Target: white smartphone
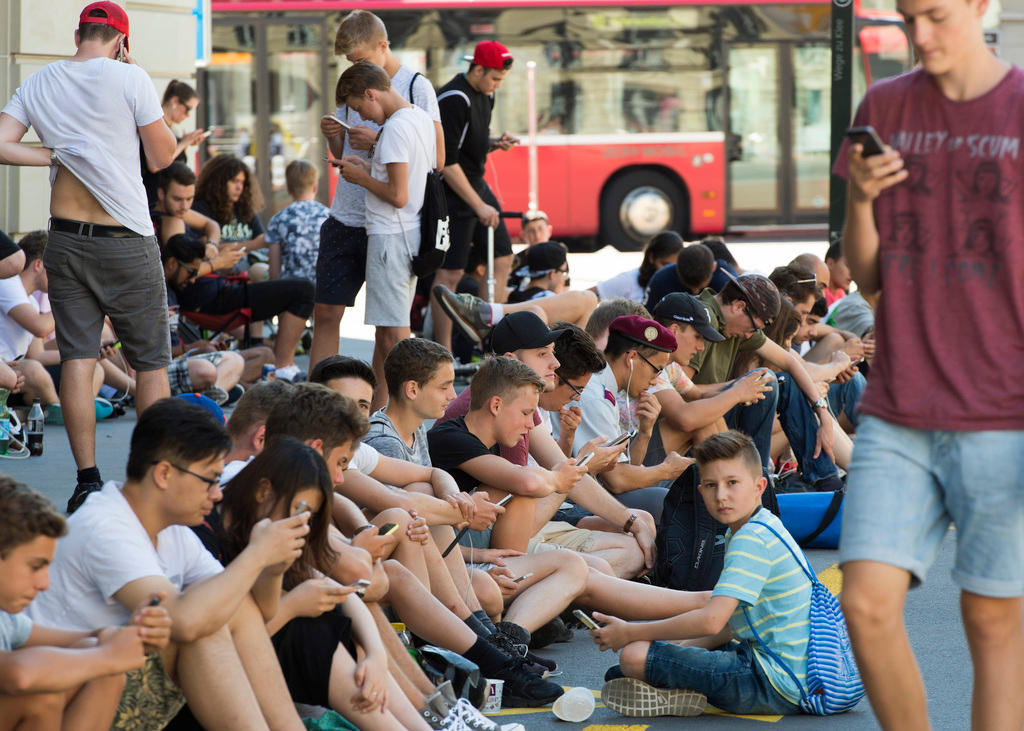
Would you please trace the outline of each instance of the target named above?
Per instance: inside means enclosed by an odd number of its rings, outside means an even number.
[[[587,465],[593,458],[596,453],[593,451],[588,453],[582,457],[578,459],[576,465],[580,467]]]
[[[322,115],[322,119],[327,119],[335,122],[339,124],[347,130],[351,130],[351,126],[334,115],[330,114],[325,114],[327,115]]]

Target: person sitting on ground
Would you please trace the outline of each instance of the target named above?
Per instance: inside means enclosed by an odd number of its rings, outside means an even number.
[[[793,260],[789,262],[789,267],[798,267],[806,270],[812,273],[816,280],[818,287],[823,290],[829,287],[830,279],[830,272],[826,264],[819,256],[809,252],[797,255]]]
[[[675,262],[684,245],[682,238],[673,232],[665,231],[652,237],[644,248],[642,261],[639,268],[625,271],[596,285],[593,289],[601,300],[622,297],[639,302],[644,302],[644,294],[651,279],[655,273]]]
[[[177,141],[173,153],[174,162],[182,165],[186,164],[186,151],[190,147],[199,144],[206,136],[203,129],[198,128],[179,137],[175,128],[184,123],[197,107],[200,101],[195,89],[188,84],[173,78],[165,89],[161,103],[163,114],[163,120],[175,135]],[[145,155],[144,147],[140,146],[140,157],[142,164],[142,179],[147,195],[148,204],[151,208],[158,201],[157,188],[160,168],[152,164]]]
[[[273,215],[267,225],[265,237],[269,252],[269,275],[272,279],[285,278],[305,279],[316,285],[316,268],[320,228],[329,215],[329,209],[317,200],[319,171],[309,161],[296,159],[290,162],[285,170],[286,187],[293,202]]]
[[[690,244],[679,251],[674,264],[667,265],[653,274],[644,293],[643,302],[649,312],[666,295],[672,292],[684,292],[696,295],[710,285],[717,270],[717,265],[710,249],[703,242],[698,244]],[[664,235],[677,235],[667,231]]]
[[[8,364],[23,384],[20,391],[7,401],[9,406],[30,406],[35,398],[39,398],[49,423],[63,424],[63,417],[58,393],[61,380],[61,370],[59,352],[44,347],[43,339],[54,333],[54,320],[51,312],[39,312],[39,303],[32,295],[38,292],[47,293],[48,279],[43,259],[47,238],[46,231],[36,231],[23,236],[18,243],[19,250],[23,252],[25,263],[23,270],[18,276],[0,280],[0,363]],[[96,420],[101,420],[111,415],[114,407],[106,400],[97,396],[105,378],[101,363],[96,363],[92,380]]]
[[[196,185],[195,200],[192,207],[197,212],[215,221],[221,228],[221,244],[233,243],[246,253],[266,248],[265,230],[258,214],[264,203],[257,181],[246,163],[233,155],[220,154],[203,163]],[[249,269],[247,260],[243,258],[229,272],[236,273]],[[250,275],[254,282],[262,278],[258,270]]]
[[[551,236],[553,232],[553,228],[550,223],[547,215],[544,211],[535,209],[531,211],[527,211],[522,214],[521,221],[521,237],[528,247],[551,240]]]
[[[567,256],[567,250],[563,244],[549,241],[530,247],[525,253],[523,267],[517,269],[512,273],[521,280],[519,286],[509,294],[508,303],[526,302],[552,296],[567,291],[569,287],[569,270]]]
[[[0,229],[0,279],[5,279],[17,275],[24,267],[24,255],[12,239],[4,232]]]
[[[231,449],[225,457],[225,467],[221,474],[222,485],[227,483],[263,449],[265,439],[266,419],[274,405],[281,400],[289,397],[291,384],[288,382],[272,379],[258,382],[248,389],[235,404],[227,421],[226,428],[232,443]]]
[[[150,213],[158,241],[161,246],[173,235],[185,233],[202,240],[209,245],[199,276],[204,276],[233,266],[244,254],[239,244],[220,244],[221,229],[217,222],[192,208],[195,196],[196,175],[185,163],[176,162],[161,171],[156,177],[156,202],[151,206]]]
[[[829,282],[824,291],[826,302],[830,307],[849,293],[852,282],[852,276],[842,251],[842,240],[837,240],[830,245],[825,255],[825,263],[829,271]]]
[[[601,697],[612,710],[625,716],[700,715],[708,703],[726,712],[741,714],[797,714],[803,692],[777,660],[781,655],[797,678],[806,677],[811,585],[797,557],[803,554],[780,520],[760,505],[767,482],[761,473],[761,458],[749,436],[731,431],[711,436],[694,450],[701,476],[699,491],[710,514],[729,526],[724,568],[706,606],[655,622],[626,622],[608,614],[594,613],[594,619],[607,624],[590,632],[601,650],[621,651],[619,665],[608,670]]]
[[[32,622],[25,610],[39,593],[48,589],[48,569],[59,539],[67,533],[65,521],[45,498],[8,476],[0,476],[0,729],[80,729],[84,731],[105,731],[111,726],[125,683],[124,673],[140,669],[145,662],[145,651],[166,645],[169,635],[170,620],[164,607],[143,605],[133,614],[127,626],[114,625],[87,631],[71,631]]]
[[[68,522],[69,535],[58,544],[51,570],[51,587],[28,608],[33,621],[77,631],[125,624],[137,608],[158,597],[172,619],[169,644],[147,658],[144,668],[129,675],[114,727],[138,728],[142,718],[147,728],[162,728],[187,701],[197,720],[206,728],[303,729],[292,704],[260,612],[248,593],[265,569],[289,563],[302,553],[309,513],[274,522],[264,520],[254,529],[248,548],[224,570],[187,526],[200,524],[221,495],[218,478],[231,440],[208,411],[177,398],[159,400],[142,414],[132,434],[124,485],[109,482],[99,491],[90,494]]]

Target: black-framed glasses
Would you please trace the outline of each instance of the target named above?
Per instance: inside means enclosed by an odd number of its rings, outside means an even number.
[[[565,268],[556,270],[557,272],[562,274],[565,279],[568,280],[569,276],[569,271],[568,267]]]
[[[643,361],[649,365],[656,374],[660,374],[664,369],[663,367],[658,367],[647,358],[637,351],[636,353]]]
[[[745,306],[744,311],[748,318],[751,324],[752,328],[756,331],[770,326],[772,321],[767,319],[762,326],[758,326],[754,319],[754,317],[750,310],[750,304],[744,301]]]
[[[582,390],[577,387],[570,382],[562,376],[556,372],[558,378],[564,385],[568,386],[577,397],[582,398]]]
[[[217,478],[211,478],[204,476],[171,462],[168,462],[172,467],[181,472],[192,476],[207,484],[208,489],[220,485],[219,475]],[[151,464],[159,464],[159,461],[155,461]]]

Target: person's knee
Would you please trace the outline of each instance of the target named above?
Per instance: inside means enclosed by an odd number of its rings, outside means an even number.
[[[346,306],[321,303],[315,303],[313,311],[314,324],[322,327],[340,324]]]
[[[20,696],[21,701],[15,715],[24,723],[28,722],[25,727],[36,728],[37,724],[40,728],[47,727],[46,722],[52,722],[54,728],[59,727],[68,698],[64,692],[52,692],[48,693],[33,693]],[[23,728],[20,724],[14,728]]]
[[[197,358],[191,359],[187,363],[189,378],[193,388],[198,391],[211,387],[216,382],[217,374],[216,366],[204,359]]]
[[[844,583],[840,598],[841,607],[848,624],[862,631],[891,629],[901,624],[904,601],[906,594],[906,585],[901,592],[895,582],[875,580],[874,572],[869,568],[855,565],[862,562],[844,565]],[[886,567],[888,574],[888,569],[899,571],[893,567]]]
[[[242,355],[234,351],[223,351],[221,361],[217,367],[218,372],[237,378],[241,376],[245,366],[245,360]]]
[[[388,522],[397,523],[399,527],[398,532],[403,533],[412,519],[408,512],[400,508],[389,508],[379,513],[375,516],[374,521],[378,526]]]
[[[624,674],[629,677],[641,679],[645,679],[645,671],[648,651],[650,647],[650,643],[645,641],[633,642],[623,647],[620,656],[620,666]]]
[[[1003,645],[1014,635],[1018,636],[1022,633],[1021,612],[1021,598],[1006,599],[986,597],[968,592],[963,592],[961,600],[961,606],[965,631],[971,642],[989,645]]]
[[[583,593],[589,579],[591,568],[579,553],[568,550],[562,550],[553,552],[558,558],[558,568],[559,582],[565,591],[575,597]]]

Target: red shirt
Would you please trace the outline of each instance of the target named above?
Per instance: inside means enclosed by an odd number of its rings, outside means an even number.
[[[882,139],[901,153],[910,177],[879,195],[874,204],[874,215],[880,238],[881,300],[876,312],[877,352],[860,410],[890,422],[918,429],[972,431],[998,429],[1024,429],[1024,148],[1024,72],[1014,66],[991,91],[975,99],[958,103],[944,97],[929,75],[920,69],[874,84],[861,104],[853,125],[871,124]],[[845,145],[833,171],[848,176]]]
[[[511,449],[500,444],[500,455],[512,463],[521,466],[527,466],[529,452],[529,433]],[[467,387],[448,406],[443,417],[437,421],[442,422],[464,416],[468,413],[470,401],[471,387]],[[540,425],[541,421],[538,413],[534,411],[534,426]]]

